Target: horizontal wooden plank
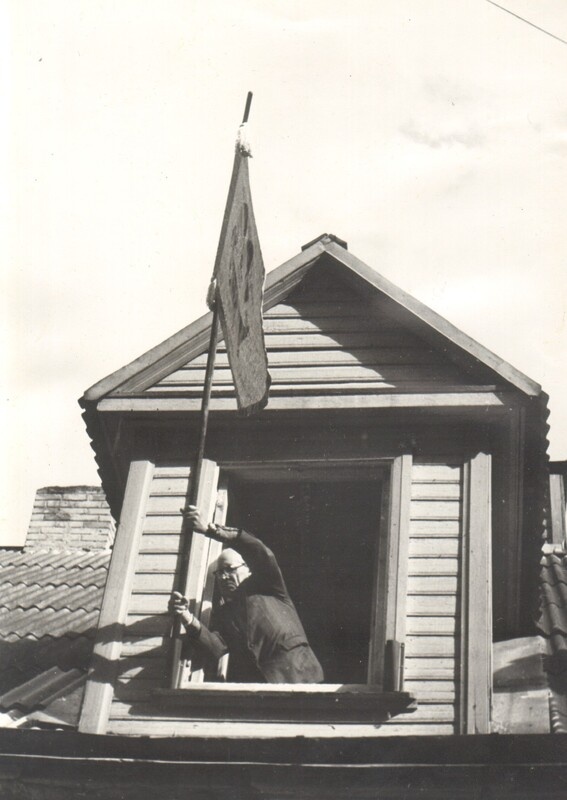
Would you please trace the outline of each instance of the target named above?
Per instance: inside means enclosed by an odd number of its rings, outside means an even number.
[[[405,680],[446,680],[455,681],[457,674],[457,660],[453,659],[436,657],[438,658],[428,657],[416,658],[406,657],[404,664],[404,676]]]
[[[162,614],[167,612],[169,596],[174,587],[173,576],[171,576],[169,582],[169,588],[167,593],[133,593],[130,598],[129,611],[132,614],[143,614],[147,615],[156,614]]]
[[[376,737],[387,736],[437,736],[452,735],[456,732],[454,723],[420,724],[412,723],[408,720],[405,725],[399,722],[399,716],[395,719],[376,729]]]
[[[456,691],[455,681],[451,680],[404,680],[404,690],[417,697],[418,702],[423,699],[429,702],[433,702],[437,699],[443,702],[454,702]]]
[[[452,616],[439,617],[435,616],[408,616],[406,620],[406,631],[408,635],[425,634],[448,634],[455,635],[459,625],[458,617]]]
[[[172,619],[170,615],[164,612],[163,614],[140,614],[128,613],[126,621],[126,632],[130,635],[135,634],[138,636],[168,636],[172,628]]]
[[[166,463],[162,462],[160,463],[156,463],[154,474],[154,480],[165,477],[184,477],[188,479],[191,470],[189,465],[185,463],[171,463],[173,462]]]
[[[438,558],[444,555],[452,557],[457,557],[460,552],[460,541],[458,537],[446,538],[422,538],[410,537],[409,546],[409,558],[418,557],[433,556]]]
[[[172,591],[172,587],[175,576],[173,573],[136,573],[133,584],[133,593],[147,593],[168,594]]]
[[[177,714],[173,713],[171,709],[166,709],[158,703],[139,703],[134,700],[130,702],[117,699],[112,704],[110,716],[111,720],[132,720],[138,718],[154,724],[147,725],[146,735],[158,735],[157,731],[168,719],[178,721],[182,727],[184,719],[191,718],[186,708],[179,709]],[[412,725],[441,722],[447,723],[452,721],[455,715],[454,706],[449,703],[440,703],[438,704],[425,704],[410,714],[400,714],[395,718],[398,723],[403,719],[413,719]],[[313,724],[306,721],[304,724],[306,728]],[[263,725],[265,721],[258,721],[257,726]],[[198,718],[199,714],[194,714],[194,718]]]
[[[406,602],[407,614],[415,616],[437,616],[456,615],[458,604],[458,595],[440,595],[436,596],[424,595],[409,595]]]
[[[347,395],[331,395],[327,393],[311,396],[298,395],[290,396],[276,396],[272,393],[267,410],[283,410],[365,408],[485,408],[505,409],[510,401],[506,393],[487,390],[480,386],[473,389],[469,386],[465,392],[461,391],[462,387],[454,387],[448,390],[410,393],[397,392],[378,394],[351,393]],[[99,412],[159,411],[168,412],[188,412],[199,411],[201,407],[200,394],[193,397],[138,397],[118,396],[101,399],[96,406]],[[210,411],[237,411],[237,406],[235,397],[212,397]]]
[[[412,499],[417,500],[459,500],[461,496],[461,487],[459,483],[435,482],[422,482],[418,483],[412,483],[411,492]]]
[[[163,720],[150,716],[134,719],[126,715],[121,717],[111,717],[106,733],[114,735],[190,736],[254,738],[272,738],[310,736],[321,738],[328,737],[373,737],[405,735],[419,736],[454,735],[454,727],[451,723],[439,724],[395,724],[393,720],[381,725],[366,724],[326,723],[287,723],[198,722],[187,720]]]
[[[185,495],[164,495],[156,496],[150,495],[147,505],[147,514],[149,515],[158,513],[171,514],[177,514],[181,517],[180,509],[185,506]]]
[[[152,636],[137,636],[126,631],[121,650],[121,656],[125,658],[136,658],[142,655],[149,658],[164,658],[166,654],[169,644],[169,639],[164,637],[164,635]]]
[[[440,463],[424,463],[414,462],[412,466],[412,482],[419,481],[440,481],[460,482],[462,466],[460,465]]]
[[[183,477],[164,476],[153,480],[150,492],[150,494],[154,496],[165,495],[175,495],[184,498],[187,493],[189,482],[187,478]]]
[[[317,383],[295,381],[287,383],[273,383],[270,390],[270,406],[274,409],[287,407],[286,396],[291,396],[298,399],[306,397],[301,401],[305,407],[322,407],[307,402],[308,399],[319,395],[328,396],[327,405],[331,402],[330,397],[336,395],[370,394],[375,395],[372,407],[382,407],[385,401],[377,395],[400,394],[400,399],[395,401],[394,405],[427,406],[452,405],[451,395],[457,392],[462,401],[456,404],[462,407],[479,405],[486,406],[500,405],[489,392],[479,387],[471,387],[450,382],[403,380],[391,381],[381,380],[377,376],[376,380],[331,382]],[[172,399],[178,397],[189,400],[201,397],[202,385],[198,383],[181,385],[157,384],[145,390],[146,395],[157,402],[157,398]],[[212,400],[215,405],[218,400],[220,410],[224,408],[223,402],[235,400],[235,391],[231,383],[220,385],[212,384]],[[475,399],[471,402],[469,392],[475,392],[482,391],[482,397],[489,398],[486,402]],[[440,392],[451,399],[447,402],[439,402]],[[414,400],[401,399],[401,395],[415,395]],[[358,405],[365,404],[360,400]]]
[[[390,365],[411,364],[442,364],[446,363],[440,355],[431,350],[424,347],[396,347],[392,346],[376,347],[369,347],[344,350],[335,348],[331,349],[303,350],[295,348],[291,350],[272,350],[268,355],[270,368],[294,364],[302,366],[378,364]],[[183,369],[189,367],[205,368],[207,357],[205,353],[188,362]],[[219,367],[228,367],[228,353],[224,352],[218,352],[214,364]]]
[[[404,335],[414,341],[419,341],[416,337],[400,326],[394,327],[389,321],[385,324],[375,317],[369,314],[365,316],[364,309],[358,315],[336,316],[332,313],[325,316],[319,316],[315,319],[310,319],[297,316],[280,316],[266,317],[264,328],[265,335],[282,333],[291,334],[303,334],[309,332],[323,332],[332,334],[346,332],[356,332],[363,331],[371,333],[387,330],[389,332],[397,332],[400,336]]]
[[[457,577],[436,575],[426,576],[419,576],[409,575],[407,583],[407,590],[408,594],[453,594],[457,592],[458,588],[458,582]]]
[[[179,550],[181,539],[181,534],[148,534],[143,535],[141,540],[140,549],[140,553],[165,553],[176,554]]]
[[[408,364],[402,365],[366,364],[366,365],[278,366],[270,365],[270,373],[274,387],[279,384],[302,385],[307,384],[344,383],[382,382],[393,385],[406,382],[415,385],[434,381],[441,389],[443,383],[454,384],[459,382],[459,377],[455,370],[443,365]],[[202,386],[205,378],[205,370],[200,368],[187,368],[177,371],[164,378],[155,385],[160,388]],[[214,369],[214,387],[233,385],[231,369],[227,366]]]
[[[452,691],[417,690],[413,692],[418,704],[424,705],[425,704],[444,704],[451,705],[455,704],[456,694],[454,687]]]
[[[321,349],[338,348],[357,349],[367,347],[385,347],[389,346],[402,347],[420,347],[420,342],[415,337],[395,329],[387,329],[370,331],[344,332],[346,331],[320,332],[315,329],[309,333],[278,332],[265,331],[265,343],[269,354],[276,349]]]
[[[461,519],[454,520],[450,519],[436,520],[438,519],[410,519],[410,531],[412,536],[431,535],[459,536],[461,528]]]
[[[452,576],[458,576],[460,569],[460,563],[458,558],[449,557],[445,558],[416,558],[414,557],[409,559],[408,566],[408,574],[411,576],[429,575]]]
[[[331,314],[336,317],[345,316],[350,316],[357,317],[360,313],[360,303],[333,300],[329,298],[327,301],[318,301],[295,303],[279,303],[263,313],[264,320],[268,320],[272,318],[287,317],[298,317],[312,319],[319,317],[329,317]]]
[[[144,530],[143,537],[153,534],[175,534],[180,535],[183,521],[181,514],[177,512],[170,515],[147,515],[144,521]]]
[[[136,572],[151,572],[174,573],[177,565],[177,555],[154,553],[149,554],[139,553],[136,565]]]
[[[410,505],[410,512],[411,520],[428,519],[437,519],[435,520],[450,519],[456,520],[460,519],[462,511],[460,501],[458,500],[420,500],[412,499]]]
[[[454,658],[456,654],[457,644],[456,638],[450,635],[444,636],[421,635],[417,636],[406,636],[405,643],[405,654],[407,658],[430,657],[434,657],[438,656],[446,658]]]

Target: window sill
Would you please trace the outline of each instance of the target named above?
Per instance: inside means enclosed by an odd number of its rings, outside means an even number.
[[[417,705],[414,697],[405,692],[385,692],[373,685],[343,684],[258,684],[201,683],[178,689],[158,689],[153,692],[154,696],[166,705],[173,705],[195,719],[217,719],[246,721],[324,722],[383,723],[400,713],[408,713],[416,710]]]

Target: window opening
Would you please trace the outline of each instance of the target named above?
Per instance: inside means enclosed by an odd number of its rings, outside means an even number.
[[[367,683],[374,585],[375,580],[382,494],[380,476],[341,477],[340,471],[322,470],[319,474],[310,473],[303,480],[282,471],[251,477],[241,477],[234,471],[228,481],[228,525],[244,528],[258,537],[274,552],[312,648],[323,667],[326,683]],[[232,673],[229,658],[227,681],[238,680]]]

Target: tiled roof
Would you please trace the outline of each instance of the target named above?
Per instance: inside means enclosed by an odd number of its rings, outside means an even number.
[[[551,642],[553,655],[559,660],[564,660],[567,670],[567,554],[562,551],[556,550],[543,553],[541,563],[541,614],[538,626],[543,635]]]
[[[65,671],[87,668],[95,634],[111,550],[58,550],[39,548],[25,548],[21,550],[0,550],[0,691],[0,706],[7,711],[6,703],[11,704],[9,691],[55,668]]]
[[[558,549],[546,548],[541,561],[541,612],[537,627],[548,642],[548,656],[544,662],[552,695],[550,704],[552,729],[556,732],[567,733],[567,553]]]

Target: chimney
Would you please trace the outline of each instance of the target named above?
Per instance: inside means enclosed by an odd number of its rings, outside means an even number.
[[[115,533],[115,524],[101,487],[85,486],[57,487],[57,486],[40,488],[36,494],[30,523],[25,544],[25,548],[48,548],[54,550],[102,550],[112,546]]]

